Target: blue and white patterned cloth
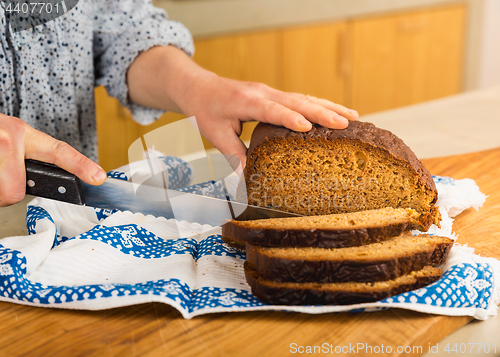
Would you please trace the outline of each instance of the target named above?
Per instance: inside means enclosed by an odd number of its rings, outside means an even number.
[[[22,237],[11,237],[0,240],[0,300],[29,305],[60,308],[97,310],[150,302],[161,302],[173,306],[186,318],[208,313],[265,310],[291,311],[315,314],[344,311],[374,311],[394,307],[436,314],[473,316],[478,319],[485,319],[497,313],[497,305],[500,301],[500,264],[496,259],[477,256],[470,247],[455,245],[443,269],[445,275],[434,284],[378,302],[345,306],[273,306],[262,303],[252,295],[243,273],[244,252],[230,247],[221,241],[220,228],[124,212],[117,212],[73,205],[37,198],[29,203],[26,222],[30,235]],[[474,181],[435,177],[440,195],[440,206],[444,219],[442,229],[432,228],[433,233],[452,236],[451,226],[455,215],[467,208],[481,206],[485,199]],[[109,175],[125,179],[125,172],[116,172]],[[187,234],[183,237],[176,236],[180,226]]]

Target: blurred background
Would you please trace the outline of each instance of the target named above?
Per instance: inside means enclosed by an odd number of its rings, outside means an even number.
[[[180,21],[190,29],[196,42],[194,60],[202,66],[222,76],[247,81],[258,81],[281,90],[302,93],[324,98],[357,110],[362,115],[436,99],[466,91],[500,85],[500,0],[386,0],[382,1],[362,0],[153,0],[154,5],[165,9],[172,20]],[[180,114],[168,113],[151,126],[142,126],[134,123],[129,113],[101,87],[96,89],[96,101],[100,163],[106,171],[128,164],[128,147],[137,139],[149,131],[186,117]],[[248,141],[255,124],[247,123],[241,137],[243,141]],[[180,140],[175,145],[189,145],[189,139]],[[205,146],[208,150],[212,146],[205,141]]]

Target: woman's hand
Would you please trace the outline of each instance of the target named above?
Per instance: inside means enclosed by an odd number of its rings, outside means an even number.
[[[236,155],[244,165],[246,157],[246,148],[238,136],[242,133],[242,122],[254,120],[286,127],[292,130],[301,132],[310,131],[313,122],[329,128],[342,129],[347,127],[349,120],[356,120],[358,116],[357,112],[326,100],[296,93],[288,93],[277,90],[260,83],[238,81],[216,76],[211,76],[192,88],[189,103],[186,107],[185,114],[189,116],[195,116],[201,132],[212,144],[224,154]]]
[[[96,185],[105,182],[106,174],[102,168],[94,162],[77,151],[68,144],[57,140],[48,135],[36,130],[18,118],[8,116],[0,114],[0,207],[10,205],[20,201],[25,197],[26,180],[24,159],[33,159],[54,164],[74,174],[87,183]]]
[[[260,83],[244,82],[220,77],[200,67],[182,51],[172,46],[155,47],[139,55],[130,67],[127,75],[130,99],[139,104],[156,108],[181,112],[188,116],[195,116],[201,132],[212,144],[224,154],[236,155],[244,166],[246,155],[246,148],[239,138],[242,128],[242,122],[255,120],[283,126],[296,131],[309,131],[313,122],[329,128],[340,129],[347,127],[349,120],[357,120],[358,112],[326,100],[296,93],[288,93],[277,90]]]

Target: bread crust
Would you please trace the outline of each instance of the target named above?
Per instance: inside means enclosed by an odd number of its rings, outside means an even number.
[[[347,142],[351,141],[364,144],[376,151],[381,150],[394,160],[400,162],[412,172],[419,183],[432,198],[429,211],[425,212],[419,212],[421,215],[417,224],[413,224],[410,228],[426,231],[434,223],[439,225],[440,217],[439,210],[435,205],[438,193],[432,176],[419,160],[410,148],[399,138],[389,131],[377,127],[371,123],[356,121],[350,123],[346,129],[339,130],[329,129],[315,124],[309,132],[295,132],[286,128],[264,123],[259,123],[253,133],[250,145],[247,154],[247,165],[245,169],[245,175],[248,187],[255,161],[259,155],[259,146],[266,143],[274,144],[279,141],[298,142],[310,141],[321,142]]]
[[[339,229],[335,230],[317,229],[313,228],[309,229],[283,229],[261,228],[252,228],[239,225],[237,221],[232,221],[225,223],[222,227],[222,237],[223,241],[230,245],[240,249],[245,249],[245,242],[261,246],[304,247],[333,248],[340,248],[365,245],[366,244],[375,243],[402,234],[409,225],[409,221],[380,227],[352,229]]]
[[[299,283],[308,282],[329,283],[352,282],[370,282],[391,280],[414,271],[420,270],[426,266],[443,264],[454,242],[450,239],[443,238],[443,241],[432,244],[424,251],[410,252],[404,255],[390,259],[383,259],[375,257],[368,259],[356,259],[355,255],[352,259],[334,260],[317,259],[313,256],[307,259],[287,259],[266,254],[265,249],[247,243],[246,250],[248,264],[261,278],[278,282],[295,282]]]
[[[277,305],[345,305],[372,302],[380,300],[409,291],[421,288],[434,282],[440,278],[442,274],[441,270],[436,268],[430,268],[430,274],[422,275],[416,275],[400,284],[395,284],[384,289],[370,289],[369,285],[365,291],[358,291],[324,290],[307,286],[290,287],[285,283],[276,283],[267,281],[263,279],[245,262],[244,266],[246,279],[252,290],[252,293],[261,301],[268,304]]]

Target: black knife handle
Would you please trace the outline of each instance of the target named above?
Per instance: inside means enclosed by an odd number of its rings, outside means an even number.
[[[74,175],[55,165],[34,160],[25,160],[26,172],[26,194],[47,198],[80,205],[85,205],[84,193],[79,179]]]

